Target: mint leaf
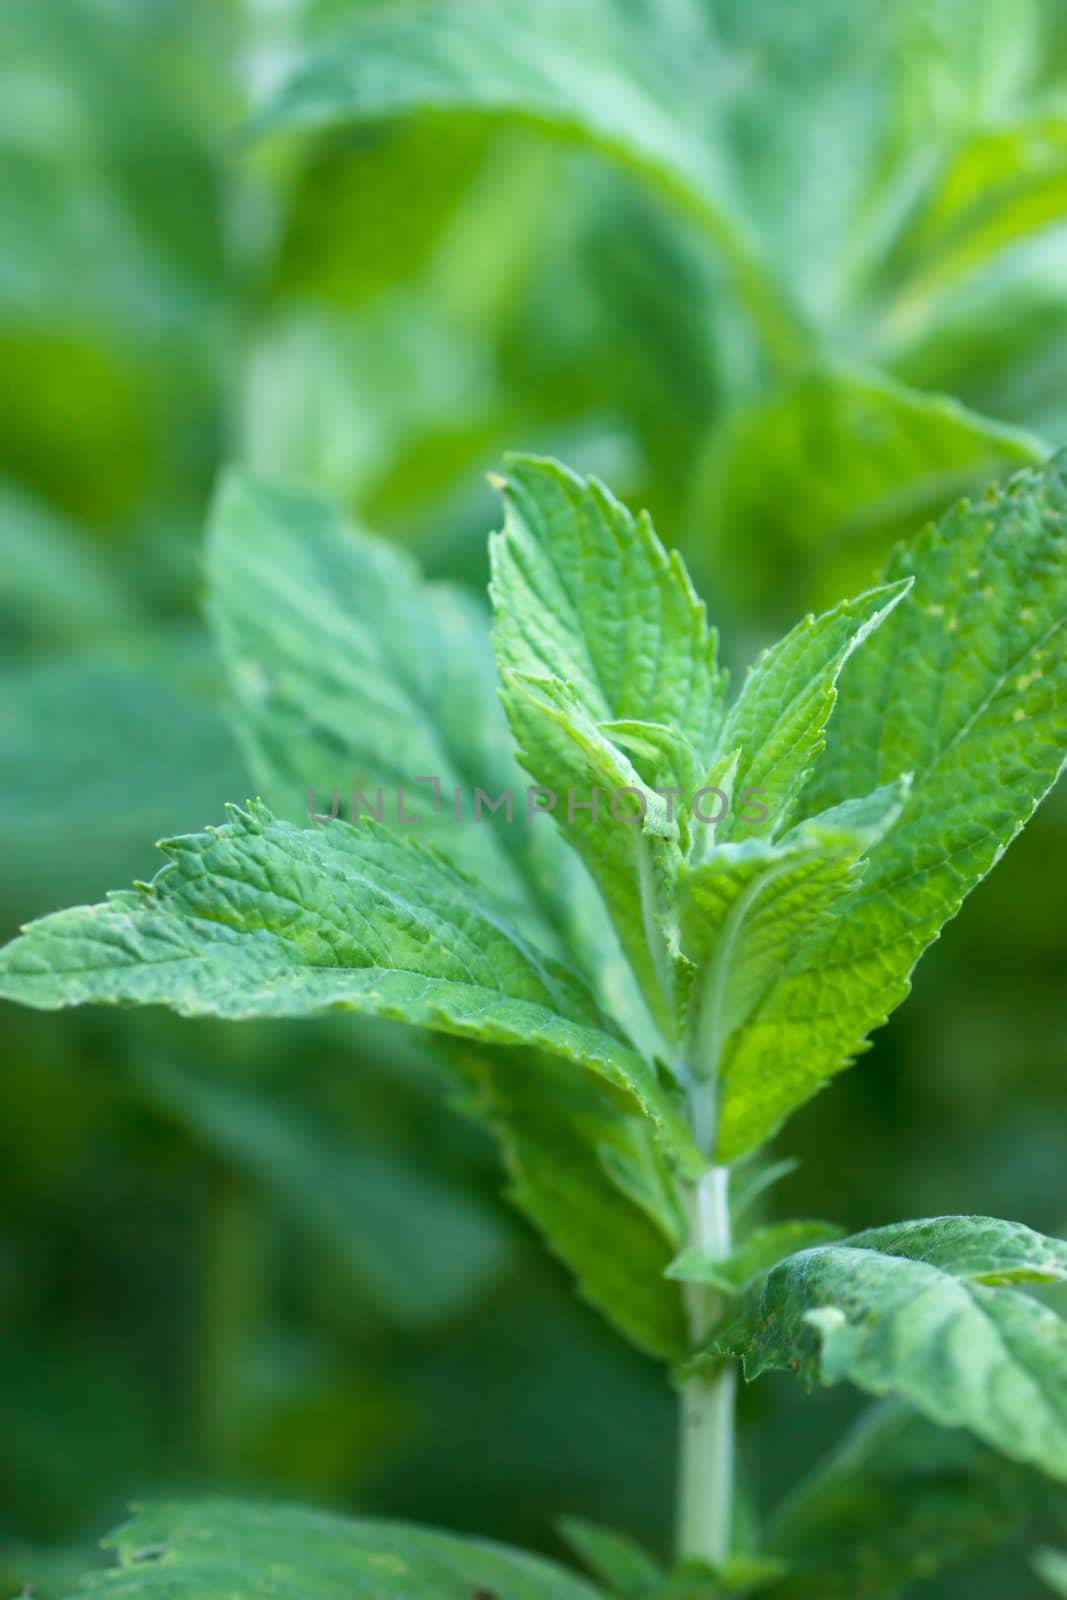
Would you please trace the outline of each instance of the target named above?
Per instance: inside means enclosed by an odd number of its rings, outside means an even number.
[[[329,1263],[357,1287],[359,1294],[398,1327],[423,1331],[462,1310],[497,1281],[508,1262],[508,1242],[500,1217],[458,1185],[395,1149],[390,1151],[347,1128],[342,1139],[316,1122],[298,1102],[276,1096],[259,1080],[252,1088],[219,1074],[216,1062],[204,1072],[158,1056],[137,1055],[132,1064],[138,1097],[187,1129],[192,1138],[277,1202],[306,1239],[321,1246]]]
[[[134,645],[125,650],[114,634],[108,654],[79,654],[6,668],[0,712],[0,766],[11,779],[0,788],[0,825],[5,853],[1,909],[8,929],[40,911],[101,893],[106,885],[152,869],[152,839],[218,813],[228,795],[247,787],[247,773],[225,719],[208,698],[207,687],[217,670],[202,638],[178,639],[159,634],[147,663]],[[58,840],[70,841],[70,848],[57,848]]]
[[[840,1238],[844,1231],[832,1224],[818,1221],[797,1220],[756,1229],[728,1257],[716,1258],[699,1249],[686,1250],[672,1261],[667,1270],[667,1276],[680,1282],[705,1284],[726,1295],[739,1294],[784,1258],[816,1245]]]
[[[725,681],[715,662],[716,642],[681,560],[662,548],[646,515],[635,519],[597,480],[580,478],[553,462],[519,457],[509,461],[504,489],[506,527],[491,539],[494,641],[506,708],[522,762],[535,781],[557,794],[556,818],[597,882],[621,943],[665,1034],[673,1030],[672,976],[661,923],[679,850],[679,827],[666,800],[651,790],[710,759],[721,722]],[[606,814],[617,790],[639,789],[644,799],[624,801],[630,812],[643,803],[644,819],[631,825],[587,810],[594,786]]]
[[[137,1506],[132,1519],[109,1538],[120,1564],[83,1580],[81,1595],[170,1597],[178,1590],[189,1600],[218,1600],[240,1593],[268,1593],[279,1584],[309,1600],[379,1600],[391,1590],[413,1600],[454,1600],[481,1592],[517,1600],[596,1600],[602,1592],[548,1560],[496,1545],[396,1523],[365,1522],[295,1508],[214,1501]]]
[[[1053,1593],[1067,1597],[1067,1553],[1044,1547],[1035,1553],[1032,1563],[1035,1571]]]
[[[910,1593],[912,1585],[972,1561],[1016,1540],[1056,1491],[1031,1470],[1009,1462],[960,1429],[940,1429],[899,1401],[884,1401],[870,1408],[808,1477],[795,1487],[773,1517],[768,1532],[771,1548],[788,1560],[791,1575],[771,1591],[774,1600],[858,1600],[871,1595],[888,1600]]]
[[[847,665],[817,772],[804,794],[801,815],[809,817],[909,772],[914,782],[900,817],[871,849],[862,883],[841,907],[841,916],[788,965],[766,998],[757,1023],[726,1049],[718,1158],[730,1162],[762,1142],[780,1121],[861,1050],[866,1036],[907,995],[911,967],[1025,823],[1062,768],[1067,740],[1067,559],[1067,458],[1058,457],[1040,472],[1025,472],[975,505],[964,502],[890,562],[888,580],[913,579],[914,588]]]
[[[702,517],[720,547],[718,567],[739,598],[755,600],[773,590],[787,595],[799,588],[828,603],[851,584],[863,584],[897,538],[909,537],[926,519],[940,515],[961,493],[979,492],[991,476],[1038,462],[1045,451],[1037,440],[927,388],[907,386],[880,372],[829,367],[797,377],[727,421],[717,443],[701,505]]]
[[[576,1517],[564,1517],[558,1525],[560,1534],[590,1573],[620,1600],[644,1600],[655,1595],[664,1583],[664,1570],[636,1541],[627,1536]]]
[[[679,1287],[664,1280],[664,1271],[678,1245],[666,1235],[661,1223],[618,1174],[633,1165],[646,1140],[648,1125],[624,1110],[594,1077],[574,1073],[565,1062],[529,1055],[524,1060],[494,1052],[464,1059],[463,1068],[476,1087],[473,1110],[495,1130],[509,1177],[508,1197],[540,1230],[551,1252],[573,1272],[578,1293],[638,1347],[665,1361],[679,1360],[688,1343]],[[654,1149],[643,1152],[649,1164],[663,1161]],[[663,1181],[673,1187],[673,1173],[666,1172]]]
[[[6,478],[0,478],[0,562],[6,578],[0,601],[0,632],[6,655],[10,642],[22,655],[26,648],[51,648],[112,637],[131,622],[114,576],[102,555],[48,502],[35,498]]]
[[[1067,119],[1050,109],[1030,111],[1010,122],[998,117],[997,125],[979,126],[959,140],[928,181],[884,259],[884,275],[898,284],[890,327],[908,319],[900,313],[922,306],[1017,240],[1033,234],[1067,212]]]
[[[511,932],[474,886],[438,855],[369,822],[298,831],[255,804],[221,828],[164,842],[170,861],[150,884],[113,896],[106,904],[61,912],[35,923],[0,953],[0,994],[43,1009],[88,1002],[166,1003],[181,1014],[229,1017],[306,1016],[338,1009],[359,1011],[475,1039],[542,1046],[607,1077],[669,1128],[679,1150],[688,1144],[684,1123],[643,1059],[607,1030],[598,1008],[580,981]]]
[[[494,643],[501,671],[566,679],[592,721],[635,720],[666,726],[685,737],[698,754],[710,755],[721,718],[724,679],[716,664],[716,639],[679,555],[664,550],[646,513],[635,517],[595,478],[582,478],[552,460],[510,456],[501,489],[507,510],[504,530],[491,536]]]
[[[485,883],[516,922],[549,948],[591,950],[601,914],[579,868],[549,829],[526,824],[523,785],[495,691],[486,615],[469,595],[452,585],[425,583],[408,554],[353,528],[338,506],[311,494],[231,472],[216,499],[208,534],[209,605],[239,712],[237,721],[252,771],[271,807],[295,823],[307,821],[309,788],[318,814],[329,815],[335,791],[341,817],[352,817],[353,790],[362,792],[361,814],[374,815],[381,790],[382,822],[395,824],[400,794],[405,814],[418,817],[418,840],[435,844],[463,871]],[[475,788],[495,799],[512,788],[512,818],[474,822]],[[454,811],[456,789],[460,792],[460,819]]]
[[[949,1217],[888,1227],[801,1252],[778,1264],[715,1339],[714,1349],[740,1356],[749,1380],[772,1368],[789,1368],[806,1380],[830,1384],[846,1380],[877,1396],[896,1394],[940,1427],[964,1427],[1009,1457],[1067,1480],[1067,1326],[1053,1311],[1018,1290],[988,1285],[1026,1277],[1067,1278],[1067,1245],[1016,1224],[985,1218]]]
[[[901,782],[877,791],[863,800],[848,802],[798,826],[775,843],[758,839],[716,846],[707,860],[679,872],[677,911],[679,945],[691,971],[687,1060],[694,1078],[715,1084],[725,1058],[743,1049],[750,1030],[759,1027],[766,996],[773,992],[782,967],[832,923],[833,914],[846,903],[862,873],[862,857],[898,818],[909,785]]]
[[[988,1285],[1067,1281],[1067,1243],[1041,1234],[1020,1223],[991,1218],[970,1216],[937,1218],[903,1222],[853,1235],[848,1242],[852,1247],[875,1250],[883,1254],[906,1256]]]
[[[556,679],[508,674],[502,679],[505,704],[523,764],[540,787],[564,838],[572,845],[596,883],[622,949],[664,1038],[671,1040],[675,1025],[673,964],[663,925],[673,880],[681,860],[679,822],[668,818],[667,802],[648,790],[628,758],[590,719],[570,687]],[[554,783],[542,782],[550,774]]]
[[[911,586],[907,579],[847,600],[819,618],[807,616],[777,644],[766,650],[748,673],[740,692],[725,721],[719,746],[720,754],[740,750],[734,788],[757,788],[768,813],[766,827],[773,832],[782,826],[824,747],[824,732],[835,703],[837,679],[850,655],[878,628]],[[716,830],[717,843],[737,833],[740,808],[734,806]]]
[[[660,191],[704,229],[730,265],[739,290],[776,343],[786,348],[796,342],[792,321],[755,248],[752,229],[744,224],[737,185],[713,121],[729,86],[731,62],[716,44],[699,7],[674,12],[670,28],[649,7],[623,7],[610,0],[547,0],[535,17],[517,0],[498,0],[491,8],[470,0],[419,0],[403,7],[374,5],[303,62],[253,119],[252,134],[274,135],[425,114],[504,119],[532,126],[601,152]]]

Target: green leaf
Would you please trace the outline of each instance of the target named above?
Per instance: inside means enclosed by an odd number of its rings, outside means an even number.
[[[351,816],[353,790],[362,792],[361,813],[373,815],[381,791],[382,820],[393,824],[402,805],[421,841],[434,843],[465,872],[490,886],[495,899],[547,946],[559,935],[584,948],[592,944],[597,909],[576,865],[547,827],[530,828],[505,722],[493,687],[493,665],[485,614],[469,595],[450,585],[424,583],[408,555],[353,528],[337,506],[308,493],[230,473],[215,503],[208,535],[209,605],[239,710],[238,723],[253,773],[271,807],[295,822],[307,819],[310,788],[319,814],[329,814],[336,790],[340,815]],[[512,821],[484,810],[481,826],[472,817],[476,787],[492,799],[513,788]],[[461,794],[461,820],[454,816],[455,790]]]
[[[663,1277],[676,1245],[640,1197],[617,1176],[617,1164],[631,1168],[642,1161],[653,1169],[663,1163],[648,1137],[648,1126],[614,1102],[601,1081],[569,1071],[563,1062],[531,1056],[525,1061],[483,1052],[464,1068],[477,1086],[474,1110],[493,1128],[500,1142],[509,1178],[509,1198],[541,1231],[551,1252],[573,1272],[579,1294],[640,1348],[668,1362],[680,1359],[688,1346],[681,1291]],[[674,1180],[660,1172],[663,1187]]]
[[[997,472],[1037,462],[1044,451],[1033,438],[962,406],[951,397],[905,386],[879,373],[829,369],[803,376],[728,420],[710,458],[701,517],[723,546],[718,567],[744,600],[800,591],[822,604],[864,582],[895,539],[908,535],[927,518],[939,515],[961,493],[978,491]]]
[[[1067,1481],[1067,1326],[1054,1312],[1019,1290],[988,1285],[1020,1278],[1067,1278],[1067,1244],[1044,1237],[1022,1226],[986,1218],[950,1217],[883,1228],[799,1253],[778,1264],[721,1331],[712,1348],[741,1356],[749,1380],[772,1368],[789,1368],[806,1380],[830,1384],[846,1380],[876,1396],[897,1395],[941,1427],[962,1427],[1010,1457]]]
[[[1005,125],[981,127],[958,143],[937,171],[885,258],[886,275],[900,284],[889,318],[905,327],[915,323],[927,298],[977,267],[1018,238],[1028,236],[1067,213],[1067,122],[1060,116],[1038,114]]]
[[[961,1430],[938,1428],[899,1401],[885,1401],[871,1408],[808,1478],[801,1482],[775,1514],[769,1531],[770,1547],[788,1559],[791,1574],[769,1592],[769,1600],[895,1600],[917,1583],[977,1559],[1014,1540],[1039,1513],[1046,1484],[1030,1470],[1008,1462]]]
[[[90,539],[45,503],[37,500],[7,481],[0,478],[0,565],[5,575],[0,597],[0,634],[5,652],[12,647],[52,647],[110,637],[129,622],[118,587]]]
[[[745,1040],[760,1024],[767,995],[772,994],[784,964],[792,960],[823,931],[859,881],[863,857],[898,817],[909,786],[904,782],[888,785],[862,800],[848,802],[802,824],[773,844],[759,839],[716,846],[710,857],[694,867],[680,869],[677,914],[680,947],[692,970],[687,1061],[697,1079],[715,1083],[723,1061],[744,1047]]]
[[[507,511],[504,530],[491,536],[494,642],[501,672],[567,679],[590,719],[599,723],[631,719],[665,726],[684,736],[698,756],[710,757],[721,718],[724,679],[715,662],[716,640],[680,557],[663,548],[646,513],[635,517],[595,478],[582,478],[553,461],[518,456],[508,458],[506,478],[500,483]]]
[[[784,1563],[776,1557],[735,1553],[722,1564],[714,1567],[700,1561],[684,1561],[673,1569],[664,1585],[654,1596],[654,1600],[723,1600],[732,1595],[762,1595],[780,1579],[785,1569]]]
[[[749,673],[725,721],[719,745],[720,753],[740,751],[734,782],[735,788],[758,789],[769,814],[765,826],[772,832],[779,831],[825,746],[825,728],[835,704],[837,680],[848,659],[883,622],[911,587],[909,579],[868,592],[819,617],[807,616],[778,643],[764,651]],[[741,808],[733,807],[716,830],[717,843],[736,833]]]
[[[277,1098],[260,1082],[252,1089],[219,1075],[214,1063],[210,1074],[158,1058],[138,1055],[132,1064],[139,1096],[182,1124],[202,1143],[275,1198],[310,1240],[317,1241],[368,1300],[396,1325],[420,1331],[459,1311],[497,1280],[508,1259],[507,1240],[495,1215],[459,1187],[394,1149],[388,1152],[346,1128],[343,1141],[315,1122],[302,1107]]]
[[[850,1237],[849,1246],[874,1250],[890,1256],[904,1255],[938,1268],[992,1286],[1026,1282],[1047,1283],[1067,1280],[1067,1243],[1035,1232],[1024,1224],[992,1218],[970,1216],[927,1219],[894,1224],[884,1228],[868,1230]]]
[[[107,655],[81,653],[6,667],[0,710],[0,766],[6,777],[0,789],[0,826],[5,852],[0,917],[5,934],[26,918],[78,898],[99,896],[109,884],[153,869],[152,839],[218,814],[229,795],[247,788],[247,773],[224,717],[206,692],[218,673],[206,640],[198,631],[189,637],[157,631],[145,660],[141,648],[114,635]]]
[[[505,482],[506,527],[491,540],[494,641],[507,711],[522,762],[536,782],[557,794],[557,818],[600,887],[620,942],[663,1029],[672,1028],[671,978],[661,921],[666,889],[678,858],[678,828],[665,799],[649,792],[663,761],[671,775],[710,758],[721,720],[724,680],[715,663],[715,639],[680,558],[663,550],[646,515],[635,519],[597,480],[580,478],[555,463],[522,457],[510,460]],[[594,787],[606,813],[617,790],[640,789],[646,814],[635,826],[584,809]],[[625,752],[636,739],[657,770],[646,781]]]
[[[727,1295],[740,1294],[785,1257],[841,1237],[844,1231],[835,1225],[819,1221],[798,1220],[768,1226],[754,1231],[726,1258],[714,1258],[699,1249],[688,1249],[673,1260],[667,1270],[667,1276],[678,1281],[706,1284]]]
[[[663,1568],[634,1540],[627,1536],[575,1517],[563,1517],[558,1525],[560,1534],[589,1571],[612,1594],[624,1600],[643,1600],[654,1595],[664,1583]]]
[[[596,149],[655,187],[705,228],[732,267],[739,288],[777,346],[793,343],[794,329],[742,222],[721,141],[710,136],[720,102],[711,85],[727,90],[729,63],[716,51],[700,7],[676,9],[667,28],[653,7],[616,5],[612,0],[547,0],[535,17],[517,0],[500,0],[492,7],[465,0],[418,0],[404,7],[374,5],[298,67],[252,121],[252,134],[266,135],[423,115],[479,116],[520,122]]]
[[[237,1593],[268,1593],[278,1585],[309,1600],[379,1600],[393,1590],[412,1600],[454,1600],[483,1592],[515,1600],[596,1600],[602,1592],[547,1560],[500,1546],[395,1523],[362,1522],[328,1514],[285,1507],[206,1501],[136,1507],[133,1519],[110,1537],[120,1565],[84,1579],[77,1595],[170,1597],[179,1591],[188,1600],[228,1600]]]
[[[1032,1564],[1037,1574],[1055,1594],[1067,1596],[1067,1553],[1044,1547],[1035,1553]]]
[[[150,884],[116,895],[103,905],[75,908],[40,920],[0,953],[0,994],[45,1010],[85,1002],[165,1003],[182,1015],[307,1016],[344,1008],[481,1040],[542,1046],[607,1077],[663,1121],[680,1151],[689,1143],[683,1121],[642,1057],[606,1030],[600,1012],[581,982],[512,933],[473,885],[436,854],[367,821],[358,830],[343,822],[297,831],[254,803],[246,813],[231,807],[231,821],[221,828],[164,842],[170,861]]]
[[[862,1050],[865,1038],[908,993],[910,972],[922,952],[1015,837],[1061,770],[1067,746],[1067,460],[1059,456],[1041,471],[1023,473],[976,504],[962,503],[889,564],[889,581],[913,578],[915,586],[851,661],[843,674],[823,756],[803,799],[801,814],[810,817],[909,772],[913,784],[900,818],[871,849],[862,883],[840,908],[842,914],[787,966],[767,996],[757,1022],[736,1038],[724,1061],[718,1159],[730,1162],[761,1143],[782,1120]]]
[[[569,686],[555,679],[504,675],[504,699],[521,760],[542,791],[541,797],[596,883],[622,949],[665,1039],[671,1039],[674,1025],[672,964],[662,920],[680,858],[678,821],[669,821],[667,801],[648,791],[626,755],[600,733]]]

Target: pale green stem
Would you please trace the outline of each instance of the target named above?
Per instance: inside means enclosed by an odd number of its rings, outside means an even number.
[[[730,1555],[734,1472],[734,1414],[736,1374],[734,1363],[726,1361],[686,1383],[681,1395],[678,1513],[678,1557],[721,1567]],[[688,1192],[690,1245],[719,1260],[730,1253],[730,1231],[727,1168],[713,1165]],[[704,1285],[687,1285],[686,1300],[691,1342],[696,1347],[705,1341],[720,1312],[719,1297]]]

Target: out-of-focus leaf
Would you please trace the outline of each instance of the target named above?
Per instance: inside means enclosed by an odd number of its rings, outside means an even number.
[[[0,359],[6,378],[0,414],[0,459],[5,471],[81,520],[112,530],[145,506],[199,499],[207,460],[221,433],[221,362],[230,285],[223,257],[223,190],[217,166],[217,142],[230,115],[228,69],[213,70],[228,51],[204,46],[205,9],[124,7],[121,20],[106,18],[97,0],[62,0],[43,8],[28,0],[13,0],[0,11],[0,153],[6,179],[0,209]],[[216,17],[216,43],[228,33]]]
[[[99,1560],[99,1552],[94,1543],[64,1547],[6,1542],[0,1548],[0,1589],[13,1595],[33,1596],[33,1600],[59,1600],[63,1594],[69,1594],[81,1575],[91,1568]]]
[[[730,1200],[731,1216],[735,1222],[748,1217],[762,1196],[773,1186],[796,1171],[800,1163],[797,1158],[791,1157],[769,1163],[759,1159],[732,1168],[730,1175]]]
[[[685,1561],[673,1569],[660,1589],[655,1592],[654,1600],[727,1600],[733,1596],[762,1596],[784,1571],[784,1563],[776,1557],[734,1553],[723,1563],[713,1567],[699,1561]]]
[[[82,1581],[78,1596],[173,1595],[176,1583],[188,1600],[220,1600],[237,1592],[285,1582],[309,1600],[382,1600],[384,1584],[402,1589],[411,1600],[454,1600],[458,1594],[496,1593],[510,1600],[596,1600],[601,1591],[546,1560],[498,1546],[397,1523],[359,1522],[322,1513],[272,1506],[205,1501],[139,1507],[132,1520],[110,1537],[120,1565]]]
[[[1049,1490],[1037,1474],[1007,1461],[963,1432],[939,1428],[896,1400],[873,1406],[823,1463],[790,1494],[775,1516],[770,1532],[771,1547],[789,1561],[790,1575],[769,1591],[767,1600],[893,1600],[916,1584],[955,1566],[964,1565],[1017,1538],[1037,1514]]]
[[[949,153],[884,262],[889,277],[901,275],[905,280],[890,314],[906,327],[921,315],[921,301],[1021,237],[1030,236],[1067,213],[1067,120],[1046,113],[1007,125],[979,128]]]
[[[358,129],[314,150],[296,182],[285,215],[274,292],[281,301],[292,295],[320,299],[334,305],[351,306],[417,277],[426,269],[447,228],[482,169],[486,155],[487,129],[476,124],[466,125],[457,119],[447,127],[405,123]]]
[[[252,1089],[157,1059],[136,1061],[135,1080],[147,1100],[184,1124],[192,1134],[276,1198],[284,1211],[320,1241],[389,1318],[404,1327],[422,1328],[451,1315],[481,1293],[498,1277],[508,1258],[507,1239],[495,1217],[461,1189],[394,1150],[387,1152],[347,1130],[343,1140],[327,1132],[297,1107],[275,1101],[261,1085]]]
[[[560,1533],[591,1574],[613,1595],[625,1600],[643,1600],[656,1593],[663,1583],[663,1569],[638,1543],[627,1536],[574,1517],[565,1517],[559,1524]]]
[[[130,617],[117,584],[94,547],[49,506],[29,496],[10,483],[0,483],[0,650],[19,655],[69,644],[94,642],[129,625]]]
[[[1033,1566],[1038,1575],[1055,1594],[1067,1596],[1067,1554],[1050,1548],[1044,1548],[1034,1553]]]
[[[713,538],[720,577],[743,600],[768,592],[772,578],[782,593],[795,593],[798,584],[814,604],[829,602],[842,592],[864,586],[893,541],[946,508],[959,494],[979,488],[999,471],[1038,461],[1044,451],[1026,434],[969,411],[946,396],[910,389],[883,376],[827,370],[807,377],[737,414],[726,423],[709,459],[706,498],[701,501],[700,522]]]
[[[157,639],[150,663],[141,661],[136,649],[107,660],[95,655],[7,668],[0,710],[0,761],[6,778],[0,791],[0,830],[6,843],[2,915],[8,928],[77,895],[97,895],[111,882],[151,869],[151,841],[197,819],[217,815],[227,796],[247,788],[243,765],[223,718],[196,686],[207,651],[202,641]]]
[[[127,1353],[86,1328],[79,1335],[51,1322],[17,1331],[6,1330],[0,1344],[0,1426],[6,1446],[0,1466],[0,1484],[8,1527],[34,1528],[40,1537],[57,1536],[108,1514],[115,1500],[127,1492],[129,1484],[161,1469],[164,1411],[150,1374],[128,1359]]]

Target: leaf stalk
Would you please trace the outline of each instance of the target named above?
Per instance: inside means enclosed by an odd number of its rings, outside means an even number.
[[[679,1559],[699,1561],[718,1568],[725,1564],[730,1554],[733,1505],[736,1368],[734,1362],[725,1361],[685,1383],[681,1395],[677,1545]],[[690,1244],[718,1260],[726,1257],[731,1249],[727,1167],[713,1165],[687,1191]],[[721,1311],[721,1297],[702,1284],[689,1284],[685,1292],[691,1342],[696,1346],[705,1341]]]

